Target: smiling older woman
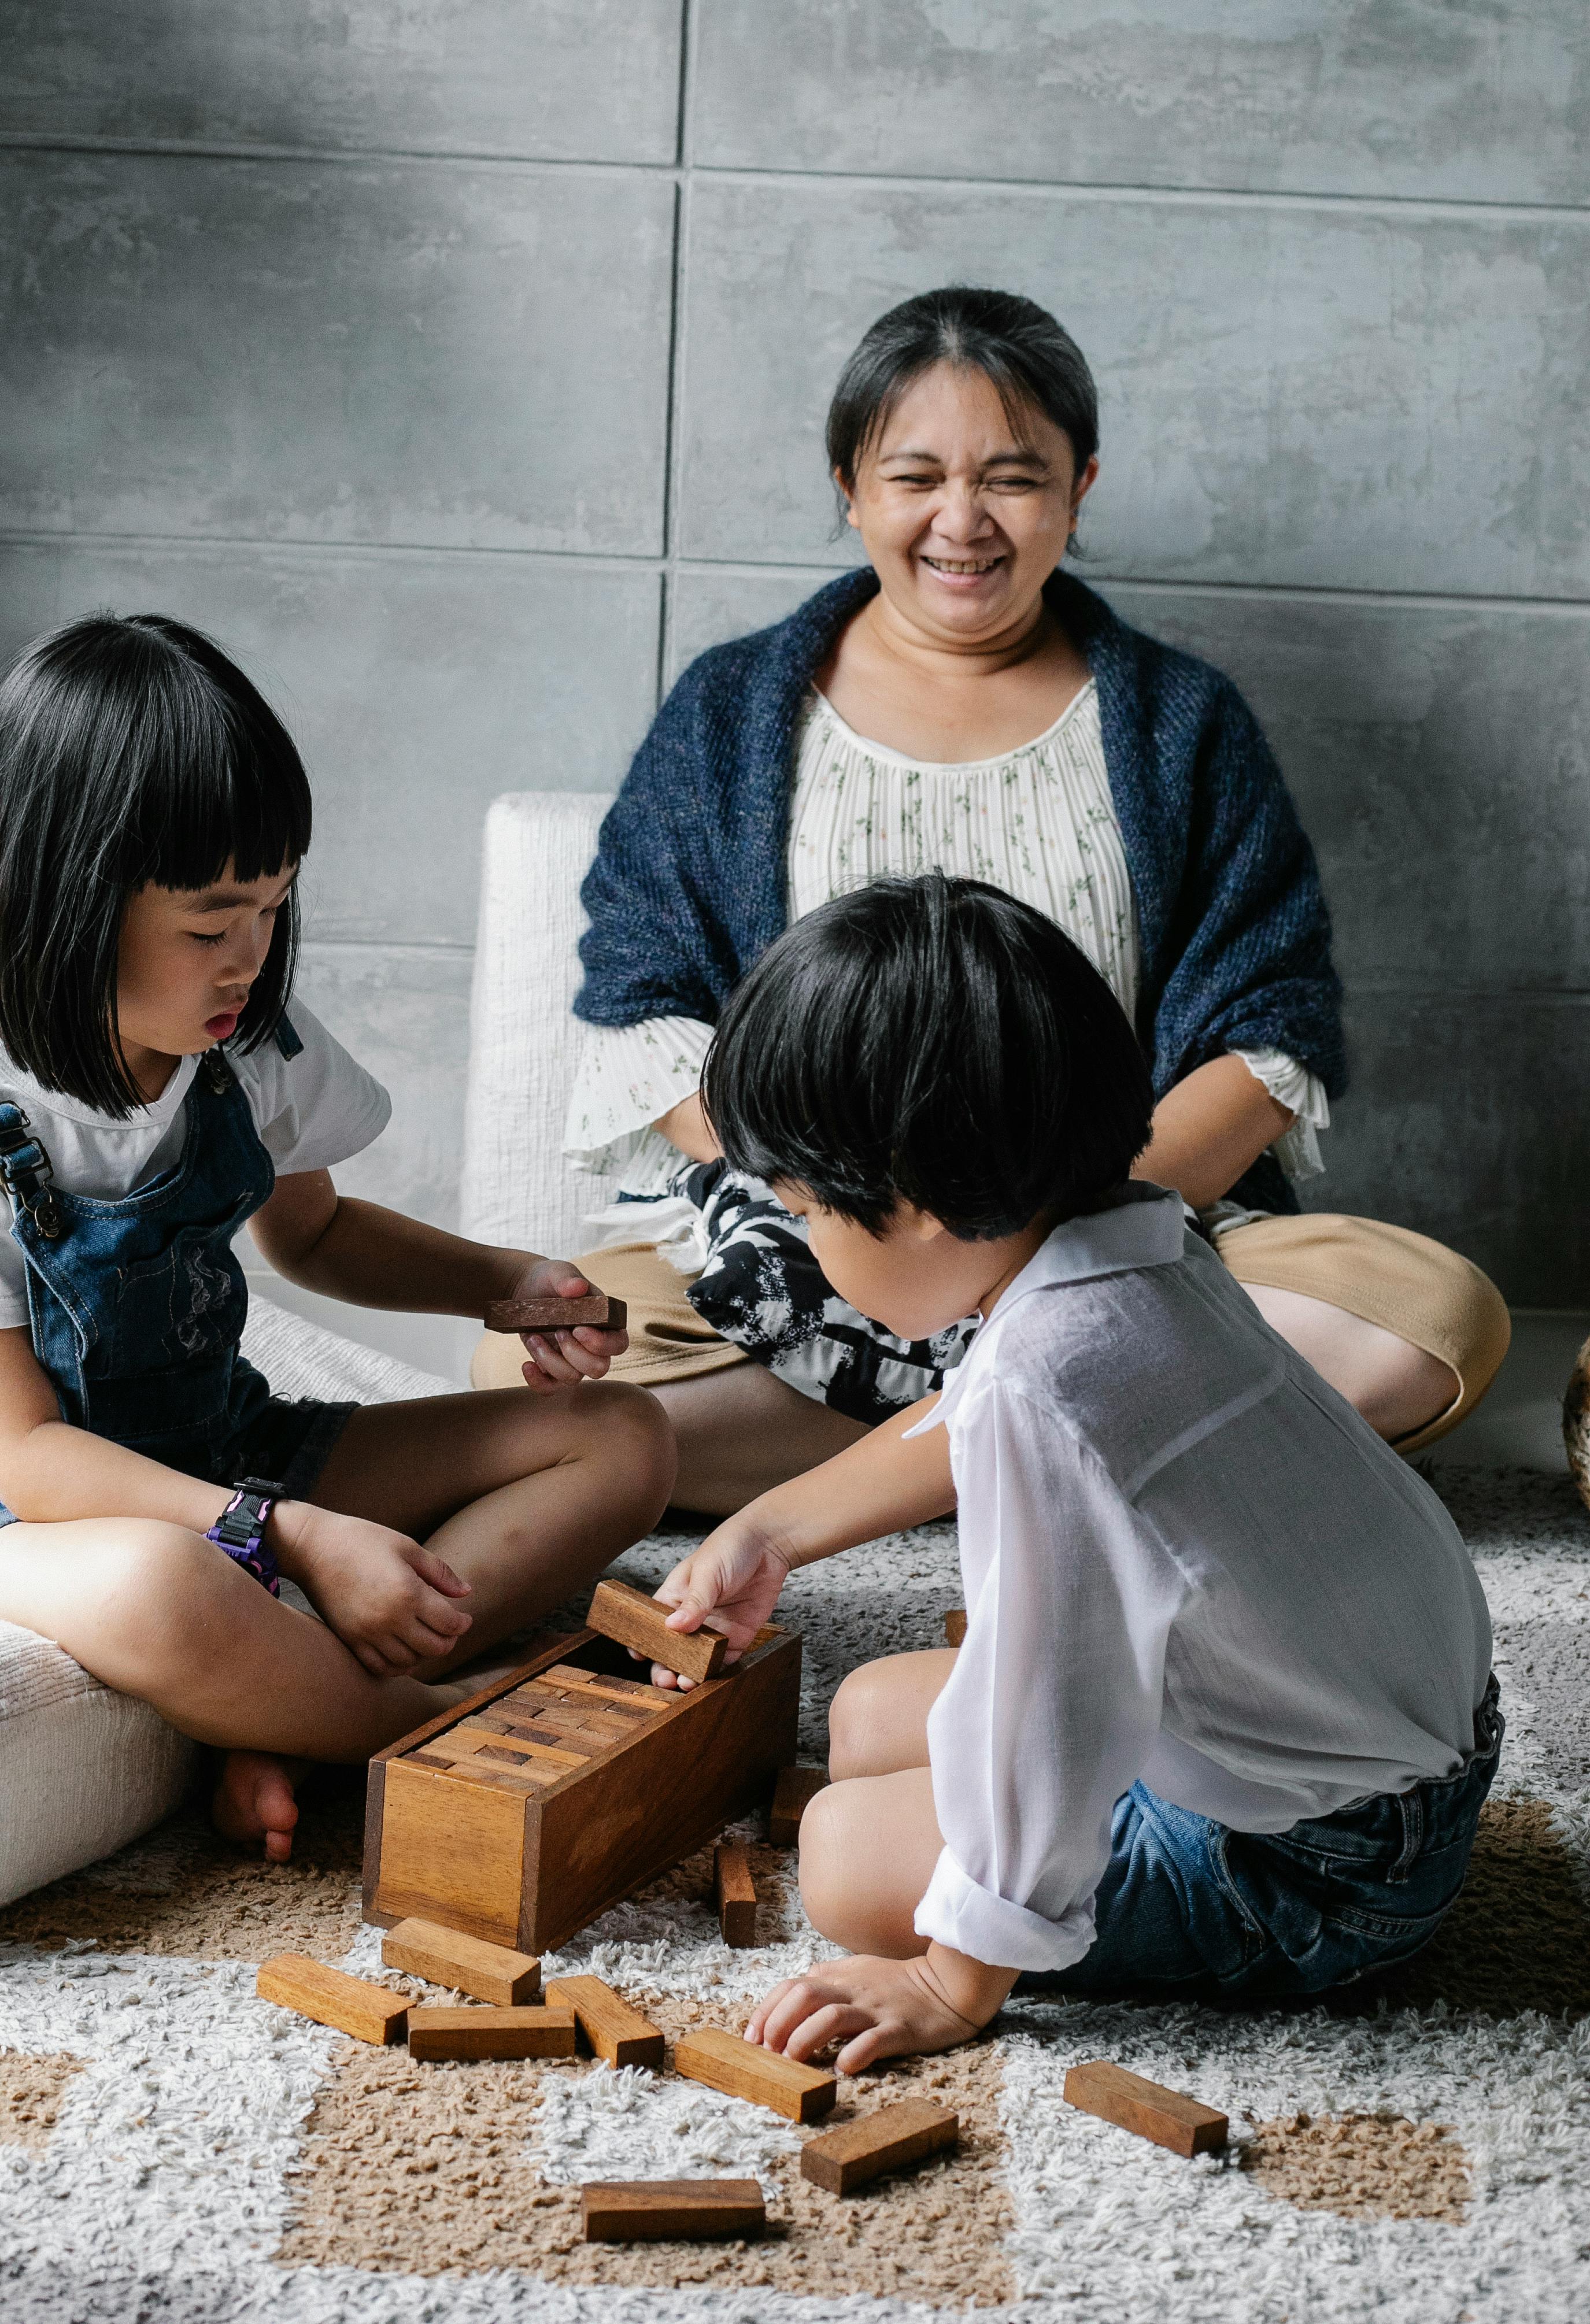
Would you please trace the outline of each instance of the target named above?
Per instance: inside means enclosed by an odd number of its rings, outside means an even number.
[[[1179,1189],[1268,1320],[1385,1436],[1411,1452],[1445,1432],[1484,1394],[1508,1345],[1507,1313],[1494,1287],[1471,1263],[1410,1230],[1336,1213],[1300,1214],[1291,1182],[1320,1170],[1317,1136],[1345,1082],[1337,984],[1314,856],[1256,722],[1227,678],[1128,627],[1061,566],[1098,469],[1095,391],[1081,350],[1032,301],[998,291],[950,288],[908,300],[875,323],[846,366],[828,416],[828,463],[869,565],[822,588],[783,623],[704,654],[675,686],[607,818],[583,897],[590,917],[577,1013],[589,1028],[566,1140],[575,1161],[618,1175],[607,1246],[584,1261],[593,1280],[631,1301],[632,1352],[614,1367],[657,1389],[676,1426],[682,1503],[720,1513],[824,1458],[937,1386],[967,1346],[975,1319],[920,1345],[899,1342],[837,1299],[812,1263],[800,1222],[722,1163],[698,1093],[713,1024],[732,985],[789,921],[869,877],[938,868],[989,881],[1051,914],[1101,970],[1139,1029],[1160,1099],[1139,1175]],[[518,1377],[519,1342],[487,1341],[475,1368],[482,1387]]]

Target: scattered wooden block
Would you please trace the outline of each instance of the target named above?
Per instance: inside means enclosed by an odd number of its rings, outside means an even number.
[[[827,1768],[812,1766],[790,1766],[780,1770],[770,1813],[769,1838],[772,1846],[791,1847],[798,1846],[800,1821],[812,1797],[829,1783]]]
[[[746,1848],[738,1842],[719,1842],[715,1850],[715,1887],[721,1934],[726,1944],[737,1950],[754,1947],[757,1897]]]
[[[578,2029],[595,2055],[615,2068],[641,2067],[661,2071],[664,2063],[664,2035],[604,1981],[593,1976],[583,1975],[555,1980],[547,1987],[548,2004],[574,2010]]]
[[[260,1966],[256,1980],[257,1996],[379,2047],[402,2040],[411,2006],[405,1997],[301,1956],[285,1954],[271,1958]]]
[[[586,2242],[625,2242],[645,2240],[749,2236],[761,2233],[765,2217],[761,2188],[755,2180],[597,2182],[581,2188],[582,2230]]]
[[[570,1299],[559,1297],[495,1301],[486,1305],[484,1320],[487,1331],[513,1335],[525,1332],[545,1333],[584,1325],[619,1331],[626,1326],[626,1303],[597,1292]]]
[[[683,2077],[766,2107],[793,2121],[803,2123],[818,2119],[832,2108],[838,2090],[835,2074],[789,2059],[720,2029],[707,2027],[684,2037],[674,2044],[674,2068]]]
[[[383,1940],[382,1959],[387,1966],[469,1994],[479,2000],[501,2007],[514,2007],[535,2003],[541,1989],[540,1960],[416,1918],[399,1923]]]
[[[1225,2145],[1227,2134],[1227,2116],[1188,2096],[1174,2092],[1110,2062],[1098,2060],[1072,2067],[1067,2073],[1062,2094],[1068,2103],[1188,2157]]]
[[[952,2109],[925,2099],[911,2098],[890,2105],[833,2129],[807,2143],[801,2151],[801,2176],[836,2195],[845,2195],[886,2173],[905,2167],[958,2143],[959,2118]]]
[[[640,1652],[678,1674],[699,1681],[716,1675],[723,1665],[728,1644],[723,1635],[705,1629],[687,1635],[669,1630],[665,1621],[674,1609],[623,1582],[606,1579],[598,1584],[587,1617],[589,1627],[597,1633]]]
[[[498,2060],[573,2056],[576,2052],[576,2019],[574,2010],[565,2007],[525,2006],[465,2008],[427,2005],[411,2009],[408,2021],[409,2048],[413,2058],[428,2061],[487,2059]]]
[[[965,1609],[954,1609],[947,1611],[944,1618],[944,1633],[947,1643],[957,1649],[964,1644],[966,1631],[967,1616]]]

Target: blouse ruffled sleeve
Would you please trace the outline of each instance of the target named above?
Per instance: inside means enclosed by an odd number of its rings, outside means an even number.
[[[564,1152],[571,1167],[605,1176],[624,1169],[635,1158],[655,1120],[698,1091],[713,1028],[696,1019],[681,1018],[652,1018],[627,1027],[587,1026],[565,1126]]]

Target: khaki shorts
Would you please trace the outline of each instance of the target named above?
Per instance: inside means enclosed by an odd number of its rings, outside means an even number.
[[[1455,1401],[1437,1418],[1398,1445],[1407,1454],[1443,1436],[1474,1408],[1491,1383],[1509,1345],[1511,1328],[1506,1305],[1491,1280],[1472,1263],[1428,1238],[1393,1225],[1343,1213],[1265,1218],[1227,1230],[1216,1240],[1216,1252],[1238,1282],[1299,1293],[1378,1325],[1447,1363],[1460,1385]],[[576,1263],[596,1286],[627,1302],[630,1349],[612,1367],[612,1376],[652,1388],[750,1360],[706,1325],[687,1301],[687,1281],[649,1243],[636,1241],[580,1257]],[[523,1351],[515,1337],[486,1333],[476,1352],[470,1373],[476,1388],[519,1384]]]

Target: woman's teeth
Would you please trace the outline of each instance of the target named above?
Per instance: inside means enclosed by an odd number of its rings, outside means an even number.
[[[975,576],[991,571],[1003,560],[998,558],[973,560],[954,560],[929,556],[922,560],[934,569],[948,574],[959,576]]]

